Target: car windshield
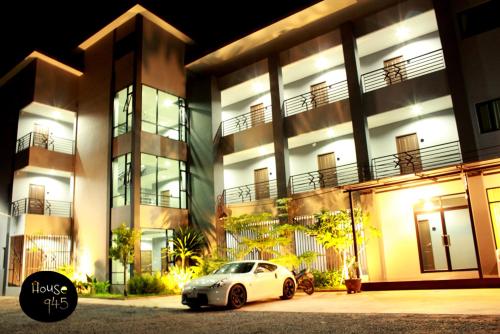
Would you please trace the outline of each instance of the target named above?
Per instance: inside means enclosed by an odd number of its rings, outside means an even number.
[[[254,265],[254,262],[238,262],[234,263],[229,263],[224,265],[220,268],[213,273],[215,274],[220,274],[241,273],[247,273],[251,271]]]

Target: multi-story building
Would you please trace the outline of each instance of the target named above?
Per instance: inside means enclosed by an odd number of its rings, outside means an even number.
[[[123,222],[141,231],[132,272],[164,271],[169,259],[160,255],[169,249],[172,230],[190,223],[205,232],[211,245],[227,246],[232,242],[220,227],[221,216],[273,210],[275,198],[291,197],[290,217],[298,222],[307,222],[315,212],[360,207],[369,212],[371,223],[381,231],[381,237],[367,242],[356,250],[368,288],[435,286],[485,286],[498,284],[498,244],[500,240],[500,70],[498,21],[490,15],[499,6],[495,1],[409,0],[363,1],[324,1],[262,29],[190,63],[184,63],[185,45],[192,43],[188,37],[142,7],[136,6],[80,44],[85,66],[78,70],[34,52],[1,80],[2,98],[5,103],[1,155],[8,158],[1,174],[1,211],[11,216],[1,226],[5,244],[5,292],[14,293],[24,277],[34,270],[49,269],[72,262],[79,271],[110,279],[115,286],[121,283],[121,267],[107,259],[111,230]],[[316,261],[317,268],[328,268],[328,254]],[[299,254],[306,242],[294,247]]]

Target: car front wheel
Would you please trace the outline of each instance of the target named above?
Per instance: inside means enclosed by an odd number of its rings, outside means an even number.
[[[243,306],[246,302],[247,298],[246,290],[245,289],[242,285],[238,284],[233,286],[230,290],[228,298],[228,307],[234,309],[238,309]]]
[[[293,298],[293,297],[295,293],[295,285],[294,281],[290,278],[288,278],[284,281],[283,288],[283,294],[280,298],[284,300]]]

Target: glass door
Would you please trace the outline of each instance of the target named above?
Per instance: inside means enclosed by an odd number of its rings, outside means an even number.
[[[444,221],[447,234],[445,238],[449,250],[449,254],[451,265],[451,270],[477,269],[476,255],[473,238],[471,221],[468,208],[464,209],[448,210],[444,211]]]

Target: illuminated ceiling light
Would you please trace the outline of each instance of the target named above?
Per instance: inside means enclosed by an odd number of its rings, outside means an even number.
[[[327,60],[323,57],[321,57],[316,60],[315,65],[318,69],[324,69],[328,68],[329,64]]]
[[[428,199],[424,201],[423,208],[426,211],[430,211],[434,209],[434,207],[433,203],[429,200]]]
[[[333,129],[334,128],[330,128],[327,130],[327,134],[330,138],[333,137],[334,137],[335,133]]]
[[[253,83],[252,84],[252,88],[254,92],[259,93],[263,91],[265,90],[263,89],[265,89],[263,84],[259,82],[255,82]]]
[[[260,147],[258,150],[258,151],[260,155],[264,155],[267,154],[267,151],[265,147]]]
[[[409,29],[407,27],[403,26],[399,26],[396,30],[396,36],[400,39],[402,40],[407,38],[409,35]]]
[[[174,103],[173,101],[168,99],[164,99],[163,102],[163,106],[165,107],[169,107],[173,105]]]
[[[57,111],[53,111],[52,114],[52,115],[54,118],[58,118],[61,117],[61,112]]]
[[[422,107],[420,105],[416,104],[412,106],[411,105],[410,109],[412,113],[417,115],[421,114],[422,110]]]

